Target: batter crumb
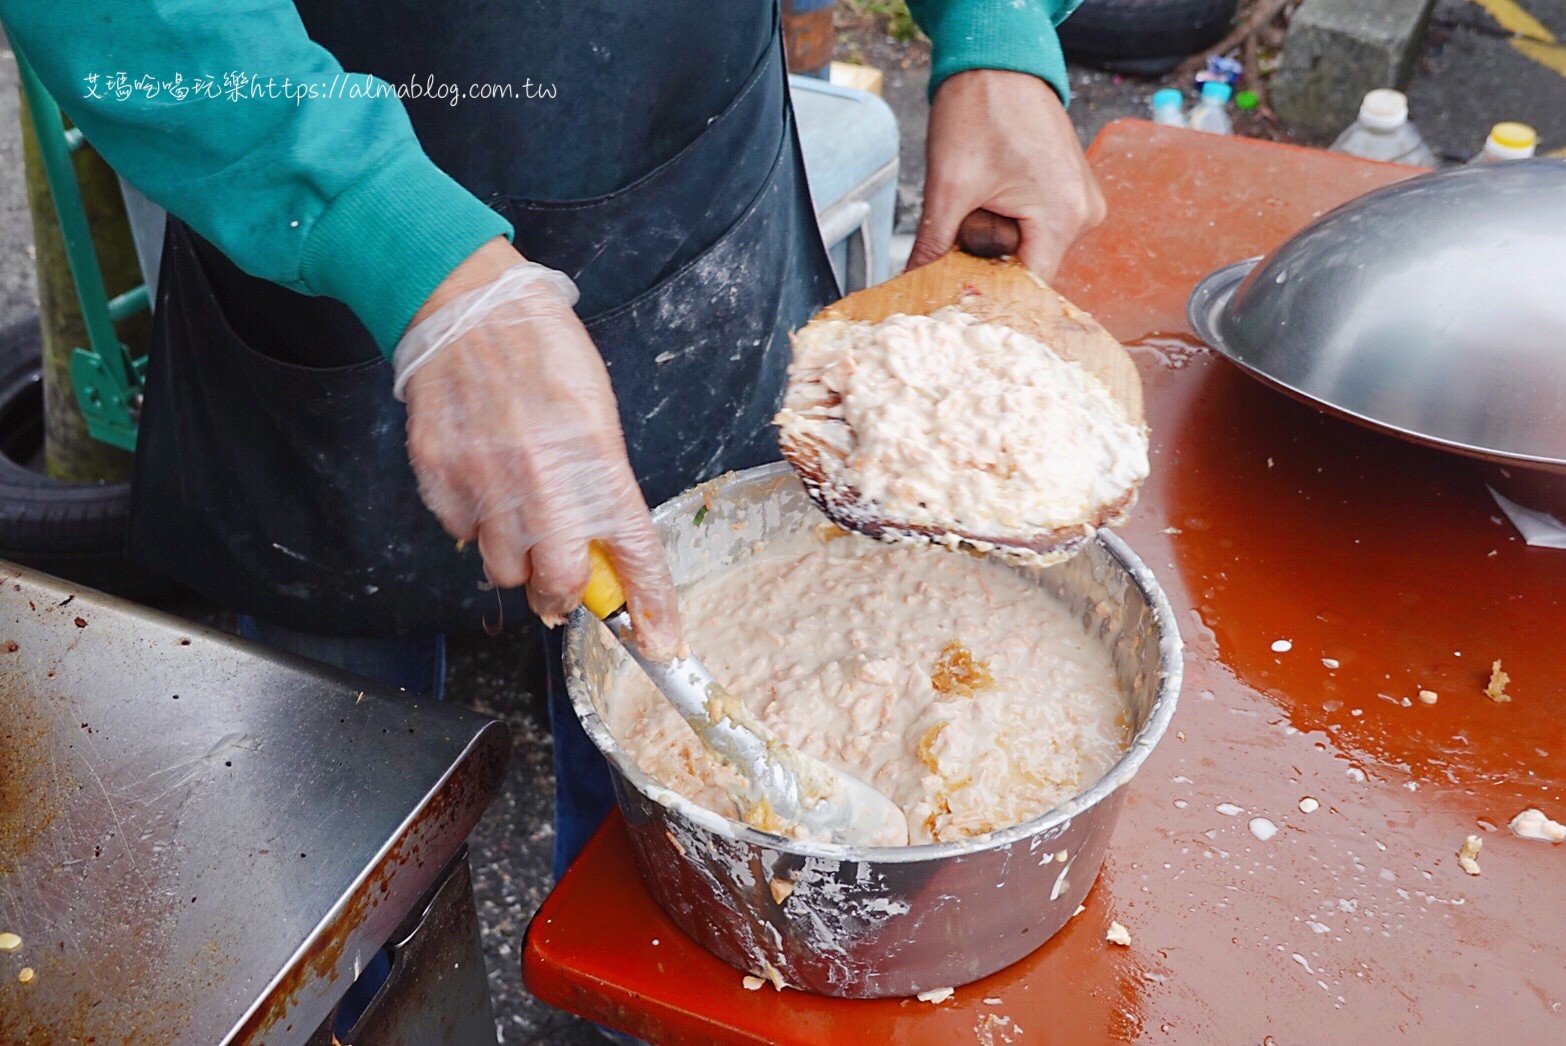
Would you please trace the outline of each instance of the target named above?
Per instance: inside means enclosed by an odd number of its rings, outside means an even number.
[[[1438,700],[1438,693],[1427,689],[1421,689],[1418,693],[1418,697],[1421,702],[1430,705],[1436,704]]]
[[[1528,808],[1514,817],[1509,826],[1513,833],[1523,838],[1554,843],[1566,842],[1566,826],[1553,820],[1536,808]]]
[[[949,986],[929,990],[919,993],[916,997],[918,1001],[939,1005],[953,997],[955,989]]]
[[[1497,703],[1511,702],[1511,696],[1506,693],[1506,688],[1510,681],[1510,677],[1502,668],[1502,661],[1498,659],[1492,662],[1490,679],[1484,691],[1485,695]]]
[[[814,532],[818,539],[824,544],[838,539],[847,536],[850,532],[829,521],[824,521],[814,526]]]
[[[796,885],[791,881],[773,877],[770,881],[770,891],[774,902],[780,905],[792,894]]]
[[[763,798],[745,814],[742,820],[759,830],[781,834],[790,826],[775,815],[767,798]]]
[[[958,639],[954,638],[948,642],[935,664],[931,679],[933,688],[941,694],[972,698],[975,691],[993,686],[994,681],[988,662],[975,659],[969,649]]]
[[[982,1013],[974,1026],[975,1040],[978,1046],[1008,1046],[1012,1043],[1020,1041],[1020,1037],[1023,1030],[1020,1026],[1014,1025],[1010,1017],[989,1013]]]
[[[915,749],[916,756],[923,765],[934,774],[940,770],[934,754],[934,747],[940,736],[948,724],[944,721],[933,724],[920,738]]]
[[[1131,939],[1128,929],[1117,921],[1111,921],[1105,937],[1107,942],[1124,947],[1130,947]]]
[[[1477,876],[1481,874],[1481,870],[1477,858],[1483,845],[1483,839],[1475,835],[1467,835],[1457,855],[1458,862],[1463,871],[1472,876]]]
[[[763,978],[753,975],[745,975],[742,979],[742,985],[746,991],[758,991],[766,982]]]

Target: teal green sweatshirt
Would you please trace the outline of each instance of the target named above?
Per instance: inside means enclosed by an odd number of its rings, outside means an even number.
[[[444,277],[483,242],[512,231],[506,221],[433,164],[420,147],[401,102],[389,91],[377,99],[301,99],[289,95],[289,85],[330,83],[345,72],[333,56],[310,40],[290,0],[0,0],[0,20],[55,99],[102,156],[129,182],[218,247],[245,271],[302,293],[334,297],[352,308],[388,356],[420,305]],[[971,68],[1000,68],[1039,75],[1067,98],[1065,66],[1053,28],[1080,0],[910,0],[909,7],[934,44],[931,92],[948,76]],[[184,80],[195,70],[221,77],[231,70],[265,70],[269,85]],[[243,92],[244,101],[222,100],[230,87]],[[354,84],[381,84],[358,73]]]

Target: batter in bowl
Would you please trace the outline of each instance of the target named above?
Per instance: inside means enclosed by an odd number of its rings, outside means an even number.
[[[1038,816],[1089,787],[1119,758],[1127,743],[1127,722],[1109,655],[1069,610],[1027,577],[990,559],[884,545],[823,526],[822,540],[790,545],[695,587],[682,601],[688,641],[719,680],[785,742],[871,783],[905,810],[912,844],[951,841],[995,831]],[[736,816],[722,776],[732,772],[716,764],[684,721],[633,667],[621,676],[607,706],[606,723],[623,748],[654,779],[715,812]]]

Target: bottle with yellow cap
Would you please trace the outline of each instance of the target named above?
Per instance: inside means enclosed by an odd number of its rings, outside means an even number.
[[[1472,163],[1487,163],[1534,157],[1537,146],[1537,135],[1533,127],[1521,122],[1507,121],[1495,124],[1492,128],[1482,150],[1473,158]]]

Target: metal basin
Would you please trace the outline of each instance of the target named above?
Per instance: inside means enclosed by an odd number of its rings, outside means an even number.
[[[1196,288],[1187,306],[1190,323],[1205,342],[1263,381],[1342,416],[1402,437],[1506,465],[1566,472],[1566,162],[1542,159],[1439,171],[1373,191],[1326,214],[1265,258],[1241,261],[1210,274]]]
[[[1062,598],[1111,652],[1134,733],[1132,745],[1110,771],[1087,791],[1046,815],[984,838],[900,848],[858,848],[802,843],[761,832],[697,806],[652,780],[620,749],[598,713],[621,671],[635,670],[600,626],[581,611],[570,621],[564,645],[568,690],[588,734],[608,758],[642,877],[657,902],[685,932],[737,969],[777,976],[795,988],[844,997],[902,996],[967,983],[1011,964],[1045,943],[1074,914],[1099,872],[1126,785],[1164,734],[1175,709],[1181,678],[1181,644],[1173,613],[1151,573],[1119,539],[1103,530],[1083,552],[1063,565],[1020,570],[1038,581],[1042,598]],[[768,541],[797,539],[822,520],[788,467],[779,463],[724,477],[700,526],[693,521],[703,498],[693,490],[654,511],[675,576],[683,586],[743,565]]]

